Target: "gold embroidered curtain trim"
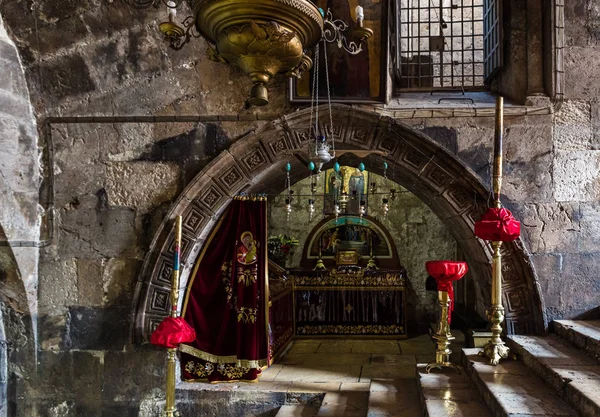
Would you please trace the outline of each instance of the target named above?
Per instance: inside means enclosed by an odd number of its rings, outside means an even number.
[[[219,356],[208,353],[188,345],[181,344],[179,348],[180,351],[194,356],[200,359],[210,362],[228,364],[235,363],[237,366],[247,368],[260,368],[268,366],[268,359],[250,360],[238,359],[235,355],[227,356]]]

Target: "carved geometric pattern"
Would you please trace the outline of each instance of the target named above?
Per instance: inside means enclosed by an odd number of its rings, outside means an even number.
[[[337,125],[333,124],[333,130],[331,126],[328,122],[327,124],[324,123],[320,125],[321,132],[324,132],[328,139],[334,138],[336,142],[343,142],[344,129],[344,125],[338,124]]]
[[[180,258],[181,262],[185,262],[189,254],[192,249],[193,245],[197,238],[188,234],[183,231],[181,239],[181,256]],[[167,257],[171,257],[174,255],[175,245],[175,236],[174,232],[171,232],[167,241],[168,245],[166,251],[162,254]]]
[[[401,155],[401,161],[403,162],[410,168],[419,173],[421,170],[429,160],[429,157],[410,145],[405,146]]]
[[[434,163],[429,163],[420,177],[429,181],[430,185],[432,185],[435,190],[441,191],[454,181],[453,177],[446,171]]]
[[[386,152],[388,155],[393,156],[398,149],[400,145],[398,140],[392,136],[385,135],[380,138],[376,143],[376,149]]]
[[[238,191],[243,188],[246,183],[244,174],[240,168],[234,163],[224,171],[224,173],[214,177],[215,181],[220,185],[232,195],[237,194]]]
[[[521,287],[517,287],[507,288],[503,286],[504,293],[505,297],[504,304],[506,310],[506,314],[510,316],[520,315],[527,310],[527,302],[524,297],[525,297],[528,289]]]
[[[155,277],[154,278],[155,281],[160,284],[164,284],[171,287],[172,280],[173,266],[173,262],[172,258],[160,257],[158,261],[158,269]]]
[[[212,211],[214,211],[218,208],[225,197],[225,195],[219,188],[212,184],[206,188],[204,192],[202,193],[198,199],[198,201],[208,208]]]
[[[153,313],[167,313],[169,309],[170,305],[170,292],[164,289],[153,287],[151,289],[151,302],[149,307],[149,311]]]
[[[356,128],[352,129],[348,129],[347,141],[350,143],[356,144],[366,149],[370,149],[372,144],[373,139],[376,131],[374,129],[364,128]]]
[[[474,200],[475,195],[473,191],[470,192],[465,188],[463,186],[458,184],[454,184],[449,187],[444,194],[452,206],[459,212],[461,212],[470,205],[472,205]]]
[[[309,141],[315,139],[312,137],[311,130],[307,128],[301,129],[293,129],[291,132],[291,137],[294,148],[301,148]]]
[[[244,167],[250,173],[254,172],[260,168],[264,165],[268,163],[268,159],[264,152],[260,146],[253,149],[253,151],[242,158],[242,163]]]
[[[190,231],[194,236],[198,236],[202,228],[208,220],[210,216],[209,214],[204,212],[199,206],[194,204],[189,207],[187,211],[183,216],[182,223],[182,227]]]

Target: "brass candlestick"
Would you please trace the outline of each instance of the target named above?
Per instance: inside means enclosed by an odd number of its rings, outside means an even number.
[[[435,362],[429,363],[426,367],[426,372],[429,373],[433,368],[437,368],[441,369],[445,367],[455,369],[460,372],[461,368],[460,366],[450,362],[450,355],[452,352],[449,348],[450,342],[456,338],[451,333],[448,321],[449,307],[451,301],[447,291],[438,291],[438,299],[441,309],[440,319],[436,333],[432,336],[436,343],[436,355]]]
[[[479,353],[480,356],[484,356],[488,358],[491,365],[496,365],[503,359],[507,358],[509,354],[509,348],[506,346],[501,338],[502,330],[501,324],[504,319],[504,309],[502,303],[502,282],[501,255],[500,251],[502,243],[501,241],[492,241],[491,244],[494,251],[492,266],[492,304],[487,313],[487,318],[492,324],[491,328],[492,336],[490,340]],[[503,126],[503,97],[497,97],[496,102],[496,123],[494,147],[494,163],[493,182],[494,204],[497,209],[501,208],[500,195],[502,183],[502,148]]]
[[[179,416],[175,402],[175,396],[177,348],[167,348],[167,355],[166,399],[163,417],[175,417]],[[175,227],[175,241],[173,275],[171,293],[171,311],[170,316],[176,318],[178,315],[177,311],[179,295],[179,276],[181,247],[182,221],[182,217],[177,215]]]

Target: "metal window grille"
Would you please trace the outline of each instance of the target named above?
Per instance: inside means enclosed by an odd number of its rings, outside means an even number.
[[[485,52],[484,67],[484,76],[486,81],[495,74],[496,70],[501,66],[502,53],[501,48],[502,43],[500,42],[502,25],[500,25],[501,9],[501,0],[485,0],[484,5],[484,22],[485,26],[484,45]]]
[[[484,15],[484,2],[498,4],[500,0],[396,0],[396,58],[396,86],[400,91],[423,90],[475,90],[484,89],[486,70],[483,63],[489,61],[491,68],[499,63],[499,46],[500,32],[498,28],[498,14],[490,12]],[[491,22],[495,23],[496,29],[491,30],[485,27],[484,16]],[[491,46],[494,41],[496,46],[489,54],[484,51]],[[484,43],[484,35],[489,36],[489,46]],[[494,5],[494,10],[499,9]]]

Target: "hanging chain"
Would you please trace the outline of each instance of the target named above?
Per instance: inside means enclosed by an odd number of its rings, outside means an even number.
[[[314,131],[313,122],[314,110],[315,100],[316,86],[317,78],[318,58],[318,54],[319,44],[317,43],[314,50],[314,55],[315,59],[314,64],[312,82],[312,90],[311,105],[310,114],[309,131],[309,135],[312,131],[316,135]]]
[[[326,40],[323,38],[324,50],[324,59],[326,79],[327,101],[329,115],[330,129],[331,134],[332,138],[332,156],[334,159],[336,155],[335,152],[335,137],[333,127],[332,112],[331,99],[329,79],[328,63],[327,58]]]

